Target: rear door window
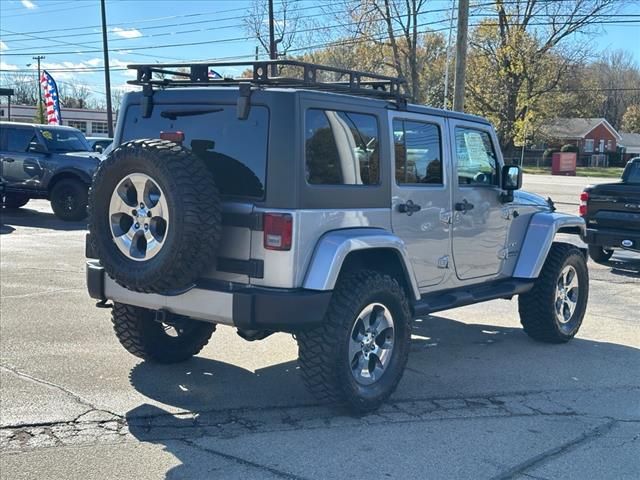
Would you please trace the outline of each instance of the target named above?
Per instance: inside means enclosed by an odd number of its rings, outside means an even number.
[[[316,185],[378,185],[380,177],[379,173],[378,130],[376,117],[371,115],[340,111],[313,109],[308,109],[305,118],[305,143],[306,179],[309,184]]]
[[[442,185],[443,181],[440,134],[439,127],[433,124],[395,119],[393,125],[395,160],[395,177],[398,185],[411,185],[415,184],[428,185]]]
[[[123,143],[130,140],[144,138],[159,138],[161,131],[173,132],[180,131],[186,136],[183,144],[201,158],[214,176],[218,188],[222,195],[263,199],[265,194],[265,182],[268,145],[269,112],[266,107],[255,105],[251,107],[249,117],[245,120],[238,119],[236,105],[208,105],[205,112],[201,105],[167,105],[157,104],[150,118],[143,118],[137,105],[130,106],[127,110],[121,139]],[[192,109],[204,111],[195,115],[185,114]]]

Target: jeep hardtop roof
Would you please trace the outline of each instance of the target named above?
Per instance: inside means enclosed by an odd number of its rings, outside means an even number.
[[[478,123],[491,124],[485,118],[468,114],[409,103],[407,97],[399,90],[405,81],[401,78],[320,65],[292,60],[271,60],[267,61],[161,64],[134,64],[127,67],[137,71],[136,79],[128,81],[129,84],[143,86],[142,96],[151,97],[155,89],[168,90],[164,97],[178,101],[179,95],[170,95],[169,91],[177,89],[182,92],[188,91],[193,102],[204,90],[229,91],[229,87],[240,87],[241,95],[251,96],[251,86],[263,91],[289,93],[305,92],[306,94],[327,100],[327,96],[338,102],[356,96],[367,106],[375,108],[390,108],[390,103],[399,110],[429,115],[444,116]],[[252,71],[252,77],[229,77],[221,75],[214,69],[245,67]],[[348,80],[331,80],[332,76]]]

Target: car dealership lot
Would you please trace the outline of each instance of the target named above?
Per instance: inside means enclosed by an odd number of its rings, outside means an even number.
[[[84,224],[59,222],[52,214],[46,201],[33,201],[17,212],[3,212],[0,240],[1,265],[0,374],[1,386],[0,471],[3,478],[235,478],[570,478],[638,478],[640,468],[640,258],[618,253],[608,268],[590,262],[591,292],[588,312],[578,338],[566,345],[546,345],[533,342],[520,330],[516,301],[501,300],[440,313],[416,321],[408,370],[392,400],[375,414],[356,419],[337,408],[317,405],[303,387],[296,370],[296,343],[289,335],[277,334],[262,342],[244,343],[231,328],[220,327],[200,356],[184,364],[161,366],[141,362],[124,351],[111,331],[108,310],[96,309],[84,290]],[[526,176],[524,188],[553,197],[561,211],[576,213],[580,190],[590,179]]]

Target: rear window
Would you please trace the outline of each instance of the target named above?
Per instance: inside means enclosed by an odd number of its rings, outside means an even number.
[[[640,184],[640,161],[635,161],[629,165],[628,170],[625,174],[625,181],[628,183]]]
[[[208,169],[213,173],[218,188],[223,195],[263,199],[265,192],[264,187],[265,183],[268,146],[269,110],[263,106],[252,106],[247,120],[238,120],[236,105],[168,105],[156,104],[150,118],[143,118],[137,105],[130,106],[127,110],[122,135],[122,142],[143,138],[159,138],[161,132],[183,131],[185,137],[184,146],[190,149],[203,160]],[[202,113],[187,115],[189,111],[201,111]]]
[[[7,144],[7,150],[11,152],[27,152],[31,142],[35,140],[35,133],[33,129],[29,128],[6,128]]]

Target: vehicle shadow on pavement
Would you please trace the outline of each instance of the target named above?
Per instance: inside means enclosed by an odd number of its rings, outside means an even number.
[[[577,338],[567,344],[551,345],[532,341],[520,328],[480,324],[469,324],[440,316],[429,316],[415,321],[407,371],[391,403],[453,398],[479,398],[513,394],[520,392],[540,392],[629,385],[640,367],[640,350],[629,346]],[[290,411],[300,415],[324,417],[344,417],[349,415],[340,407],[320,407],[304,389],[294,361],[269,366],[254,372],[220,361],[199,357],[178,365],[158,365],[142,362],[133,368],[130,375],[131,386],[151,400],[179,409],[183,413],[175,414],[159,406],[145,403],[129,411],[126,415],[129,431],[139,441],[159,444],[182,463],[166,473],[169,479],[197,477],[205,472],[212,475],[229,459],[210,450],[205,458],[207,465],[202,465],[203,451],[194,443],[202,436],[224,437],[220,429],[239,427],[236,435],[248,432],[244,423],[248,417],[257,425],[272,422],[275,415],[284,423]],[[322,458],[323,445],[318,445],[318,459]]]
[[[618,261],[609,261],[607,266],[611,267],[611,273],[615,275],[636,278],[640,278],[640,259],[636,260]]]
[[[87,228],[87,220],[77,221],[64,221],[56,217],[53,213],[45,212],[27,208],[13,209],[3,209],[0,210],[1,219],[0,234],[8,234],[14,232],[16,227],[26,227],[48,229],[62,231],[67,231],[82,230]]]

